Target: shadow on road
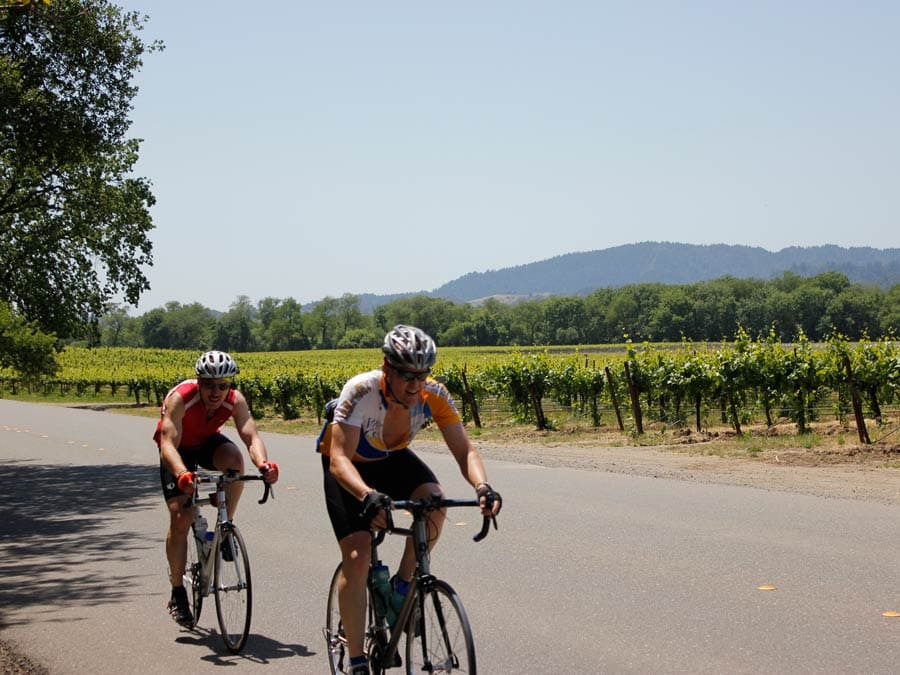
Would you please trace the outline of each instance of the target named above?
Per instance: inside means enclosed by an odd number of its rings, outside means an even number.
[[[298,656],[311,657],[318,655],[315,651],[310,651],[307,646],[297,644],[289,645],[272,639],[266,636],[251,632],[248,637],[246,645],[240,654],[233,654],[228,651],[217,631],[198,627],[175,639],[178,644],[199,646],[211,652],[201,657],[205,661],[218,665],[228,665],[241,660],[264,664],[280,659]]]
[[[131,464],[111,465],[45,465],[22,461],[0,460],[0,471],[5,493],[0,506],[0,607],[4,608],[0,621],[0,628],[7,626],[13,610],[29,606],[78,605],[129,601],[129,594],[123,591],[134,577],[130,576],[113,576],[103,569],[106,562],[135,560],[144,550],[160,546],[158,542],[148,542],[145,537],[128,532],[110,531],[109,524],[119,519],[124,510],[147,508],[145,498],[159,493],[158,467]]]

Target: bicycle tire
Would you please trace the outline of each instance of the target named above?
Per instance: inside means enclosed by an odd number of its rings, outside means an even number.
[[[476,673],[475,647],[470,624],[459,596],[446,582],[435,580],[432,587],[416,598],[417,605],[410,615],[406,628],[407,632],[405,668],[408,675],[425,672],[438,673]]]
[[[249,632],[252,610],[252,586],[249,560],[245,543],[240,532],[236,526],[230,525],[219,530],[219,549],[216,553],[214,593],[218,620],[222,638],[228,650],[234,653],[240,652],[245,645]],[[225,560],[222,551],[231,546],[233,560]]]
[[[349,661],[349,656],[341,622],[338,598],[338,583],[343,564],[339,563],[334,571],[329,588],[326,612],[326,622],[324,631],[326,642],[326,648],[329,659],[330,671],[332,675],[340,675],[345,672],[345,668]]]
[[[191,608],[193,619],[192,628],[196,626],[199,620],[203,604],[204,591],[201,581],[201,566],[199,555],[197,542],[193,534],[193,527],[187,543],[187,553],[185,569],[183,576],[183,584],[187,591],[191,602]]]

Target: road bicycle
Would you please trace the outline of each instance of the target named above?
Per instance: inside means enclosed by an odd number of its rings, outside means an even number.
[[[388,526],[372,535],[370,567],[367,584],[367,626],[365,636],[365,650],[372,675],[382,675],[386,669],[405,665],[405,673],[476,673],[476,656],[471,628],[460,597],[451,586],[431,573],[427,532],[428,514],[441,509],[455,507],[479,507],[479,500],[444,499],[439,493],[424,499],[395,501],[384,505]],[[387,617],[380,611],[385,602],[378,602],[373,570],[382,563],[378,556],[378,548],[387,533],[413,537],[416,566],[403,606],[397,611],[394,628],[390,629]],[[332,675],[339,675],[349,669],[349,656],[341,622],[338,600],[338,584],[342,564],[338,564],[330,583],[324,632]],[[412,522],[409,528],[395,527],[391,509],[410,511]],[[491,523],[496,527],[496,518],[484,517],[481,531],[472,538],[477,542],[487,536]],[[400,658],[399,645],[405,635],[405,659]]]
[[[237,526],[229,520],[226,508],[225,486],[238,481],[264,480],[261,475],[240,475],[236,469],[223,472],[195,472],[194,494],[185,507],[195,506],[199,510],[202,505],[211,504],[217,508],[216,523],[210,532],[198,532],[198,518],[192,524],[194,546],[188,543],[188,555],[183,580],[191,601],[193,617],[192,628],[196,626],[200,616],[204,600],[210,593],[214,593],[218,623],[222,638],[229,651],[236,654],[244,647],[249,631],[252,608],[252,587],[249,560],[245,543]],[[265,503],[271,494],[274,499],[274,492],[270,483],[264,483],[265,489],[259,504]],[[215,489],[206,497],[200,497],[200,484],[213,484]]]

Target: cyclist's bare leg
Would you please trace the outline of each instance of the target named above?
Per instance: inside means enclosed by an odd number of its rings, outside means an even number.
[[[350,657],[361,656],[364,652],[364,643],[366,616],[365,614],[368,570],[371,553],[371,534],[361,531],[350,534],[339,541],[342,557],[342,572],[338,584],[338,595],[342,625],[348,644],[348,653]]]
[[[407,539],[398,570],[399,577],[405,581],[410,581],[416,565],[414,543],[411,537]],[[439,539],[446,516],[446,508],[429,514],[428,531],[429,550],[433,549]],[[425,483],[417,488],[411,495],[410,499],[420,499],[429,497],[435,493],[444,494],[440,485],[436,483]]]
[[[194,517],[195,508],[184,508],[187,497],[178,496],[166,501],[170,516],[170,523],[166,539],[166,554],[170,572],[170,580],[173,587],[182,586],[186,563],[188,539],[187,535]]]
[[[229,442],[219,446],[213,453],[213,464],[218,471],[226,471],[232,468],[243,474],[244,470],[243,456],[237,446]],[[237,480],[227,485],[225,489],[227,506],[227,512],[229,520],[233,520],[236,512],[238,503],[243,491],[243,482]]]

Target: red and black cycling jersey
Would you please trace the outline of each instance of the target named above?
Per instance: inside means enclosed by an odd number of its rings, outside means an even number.
[[[200,448],[209,437],[220,431],[221,427],[232,415],[236,393],[235,389],[229,390],[222,404],[208,420],[207,413],[201,399],[198,379],[184,380],[168,392],[161,408],[160,418],[153,436],[155,442],[159,446],[161,433],[162,419],[166,412],[169,397],[177,392],[183,398],[185,412],[183,421],[179,448],[192,449]]]

